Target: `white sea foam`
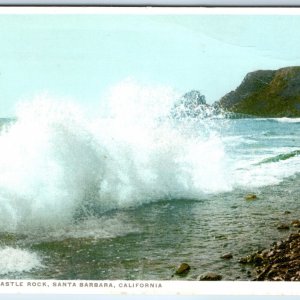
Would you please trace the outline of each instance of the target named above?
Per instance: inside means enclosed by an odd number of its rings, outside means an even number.
[[[285,117],[281,117],[279,118],[255,118],[255,120],[262,121],[274,121],[282,123],[298,123],[300,122],[300,118],[291,118]]]
[[[293,175],[299,172],[300,166],[300,161],[299,157],[294,157],[296,158],[291,158],[287,161],[282,161],[264,164],[258,166],[254,166],[250,167],[248,166],[236,171],[232,176],[234,180],[236,187],[248,188],[249,187],[259,187],[271,185],[279,184],[283,179]]]
[[[4,248],[0,248],[0,275],[3,275],[11,273],[19,273],[31,271],[33,269],[42,267],[41,258],[35,253],[31,252],[27,250],[20,249],[18,248],[6,247]]]
[[[62,240],[70,238],[79,238],[102,239],[113,238],[135,233],[140,233],[139,229],[136,224],[132,224],[131,221],[122,214],[118,214],[115,216],[111,216],[92,217],[77,224],[72,224],[48,233],[47,236],[35,236],[40,240],[44,239],[49,240]]]
[[[283,117],[281,118],[272,118],[272,120],[274,120],[278,122],[285,123],[300,123],[300,118],[289,118]]]
[[[278,184],[284,179],[298,173],[300,168],[300,156],[296,154],[290,157],[280,158],[281,155],[287,155],[295,151],[295,147],[269,147],[256,149],[255,153],[250,152],[245,155],[241,155],[232,161],[234,167],[232,170],[233,187],[259,187]]]

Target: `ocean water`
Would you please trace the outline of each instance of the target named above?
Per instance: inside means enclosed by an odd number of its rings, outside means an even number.
[[[174,106],[179,95],[169,89],[140,86],[130,81],[116,86],[101,106],[95,118],[87,117],[78,105],[44,96],[20,104],[17,110],[16,121],[2,124],[0,138],[0,249],[1,256],[0,278],[77,279],[122,279],[193,280],[206,271],[212,271],[222,274],[224,280],[251,280],[253,273],[251,266],[245,266],[238,263],[239,258],[269,246],[274,242],[285,237],[294,230],[280,231],[276,228],[279,223],[299,218],[299,212],[300,119],[281,118],[277,119],[233,119],[208,107],[201,107],[200,113],[196,116],[180,105]],[[192,268],[186,277],[173,277],[174,269],[182,262],[188,262]],[[259,197],[254,202],[243,199],[249,193],[254,193]],[[230,251],[234,259],[224,261],[220,256]]]

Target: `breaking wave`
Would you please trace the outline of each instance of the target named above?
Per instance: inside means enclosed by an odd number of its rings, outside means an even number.
[[[133,82],[125,81],[114,88],[102,104],[97,118],[91,119],[83,114],[83,109],[70,102],[54,99],[48,96],[40,96],[33,100],[19,105],[17,111],[17,121],[7,129],[2,131],[0,137],[0,230],[12,232],[55,229],[102,214],[108,210],[124,208],[162,199],[193,198],[198,199],[209,193],[216,193],[229,190],[233,187],[228,177],[229,170],[223,143],[217,129],[222,123],[214,121],[212,114],[203,109],[205,116],[174,118],[170,114],[178,96],[173,90],[159,87],[140,86]]]

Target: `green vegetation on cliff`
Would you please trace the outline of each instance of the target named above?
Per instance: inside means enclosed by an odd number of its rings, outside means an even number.
[[[288,67],[277,70],[261,70],[249,73],[246,76],[238,88],[222,97],[218,103],[222,108],[232,112],[263,117],[300,117],[300,67]]]

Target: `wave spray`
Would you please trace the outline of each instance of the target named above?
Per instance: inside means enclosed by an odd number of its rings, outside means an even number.
[[[231,186],[227,179],[226,155],[222,141],[215,129],[216,124],[212,118],[190,117],[174,118],[170,113],[178,98],[175,92],[167,88],[141,86],[131,81],[125,81],[115,87],[102,105],[97,118],[91,119],[83,115],[82,109],[74,104],[55,100],[48,96],[40,96],[30,102],[20,104],[17,110],[17,121],[6,130],[1,131],[0,139],[0,230],[14,232],[55,229],[98,216],[112,209],[121,209],[163,199],[172,200],[186,198],[201,199],[206,194],[230,190]]]

